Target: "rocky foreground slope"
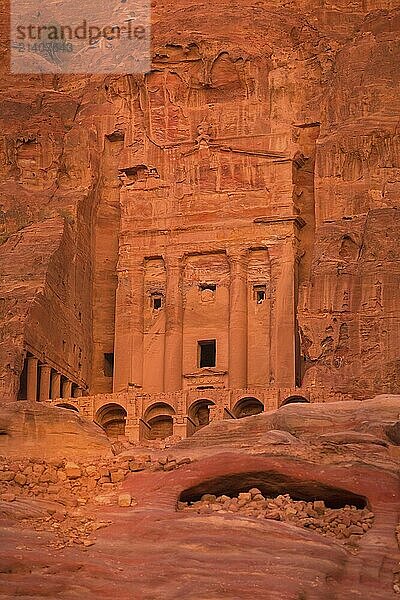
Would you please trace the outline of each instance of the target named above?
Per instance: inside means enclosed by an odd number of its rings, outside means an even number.
[[[0,469],[0,518],[1,522],[0,575],[0,598],[110,598],[143,600],[166,599],[211,600],[215,599],[310,600],[352,599],[387,600],[399,594],[400,554],[396,535],[400,509],[399,464],[400,396],[381,396],[369,401],[310,405],[299,404],[240,420],[215,422],[188,439],[166,449],[131,447],[111,458],[108,440],[95,456],[71,454],[67,445],[62,459],[58,447],[54,457],[49,456],[49,446],[38,441],[36,457],[7,456],[2,444]],[[38,408],[35,420],[46,432],[65,410]],[[89,434],[78,416],[68,413],[68,418],[81,433],[82,446]],[[21,411],[35,411],[32,405],[23,402],[14,407],[16,420],[21,420]],[[8,426],[3,428],[1,439],[13,432],[12,404],[8,408]]]

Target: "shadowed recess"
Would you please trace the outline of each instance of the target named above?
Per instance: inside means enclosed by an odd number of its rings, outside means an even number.
[[[305,403],[309,404],[310,402],[308,399],[302,396],[296,395],[294,395],[289,397],[282,402],[281,407],[291,404],[301,403]]]
[[[109,438],[116,438],[120,435],[124,435],[125,431],[126,416],[127,416],[126,410],[121,405],[114,403],[110,403],[100,408],[96,413],[95,422],[103,428]]]
[[[306,501],[323,500],[328,508],[340,508],[346,505],[352,505],[361,509],[367,507],[367,499],[362,496],[340,488],[332,487],[317,481],[299,481],[279,473],[262,471],[264,472],[247,472],[221,476],[214,479],[207,480],[182,492],[179,499],[183,502],[196,502],[205,494],[225,495],[233,497],[254,487],[258,488],[265,497],[275,497],[281,494],[289,494],[293,500],[302,500]]]
[[[56,408],[61,408],[73,411],[79,413],[79,409],[73,405],[66,403],[61,403],[56,405]]]

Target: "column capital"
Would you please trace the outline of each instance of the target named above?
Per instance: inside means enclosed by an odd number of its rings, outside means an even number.
[[[145,258],[143,255],[139,255],[131,254],[129,258],[129,260],[128,265],[133,268],[144,267],[144,264]]]
[[[247,260],[248,256],[248,252],[249,252],[247,248],[237,247],[230,247],[229,249],[228,247],[226,252],[229,263],[233,263],[244,262]]]
[[[178,269],[182,267],[183,261],[183,257],[181,254],[177,254],[169,253],[168,252],[163,255],[164,262],[166,269]]]

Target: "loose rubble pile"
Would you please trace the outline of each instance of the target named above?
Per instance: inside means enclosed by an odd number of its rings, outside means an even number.
[[[32,529],[40,532],[47,531],[55,534],[55,537],[51,536],[48,543],[49,546],[58,550],[67,547],[78,546],[84,550],[93,545],[96,541],[95,532],[102,528],[108,527],[113,521],[97,521],[93,518],[80,515],[67,514],[66,512],[58,511],[53,514],[43,518],[25,519],[18,522],[17,527],[24,529]]]
[[[145,451],[159,450],[163,450],[171,448],[181,441],[182,437],[178,435],[173,435],[163,439],[154,439],[156,440],[144,439],[139,441],[125,440],[118,439],[112,443],[112,447],[114,454],[119,454],[122,452],[127,451],[129,452],[132,448],[145,449]]]
[[[207,494],[203,495],[201,499],[192,503],[184,502],[178,502],[178,510],[193,511],[200,514],[231,513],[254,518],[281,521],[312,530],[327,536],[342,540],[353,545],[357,543],[359,537],[371,528],[375,515],[366,508],[362,509],[347,505],[343,508],[335,509],[326,507],[323,500],[311,501],[297,501],[292,499],[289,494],[280,495],[275,498],[265,498],[259,489],[253,488],[247,492],[241,493],[236,497],[230,497],[226,495],[218,496]]]
[[[178,460],[170,456],[163,456],[153,460],[150,455],[131,457],[117,457],[113,460],[103,460],[80,464],[64,460],[56,460],[47,462],[43,460],[31,459],[16,461],[6,461],[0,458],[0,500],[13,501],[16,497],[25,496],[48,500],[55,500],[65,506],[74,507],[89,504],[120,504],[120,506],[131,506],[126,494],[121,494],[124,498],[119,497],[118,492],[120,485],[129,473],[146,470],[155,471],[159,470],[170,471],[191,462],[189,458]]]

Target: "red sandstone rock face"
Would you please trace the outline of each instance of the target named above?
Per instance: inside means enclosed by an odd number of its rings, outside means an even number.
[[[304,284],[299,312],[306,366],[305,382],[332,382],[335,389],[350,391],[360,399],[378,391],[396,393],[399,385],[399,365],[397,348],[399,307],[395,291],[399,285],[398,275],[400,163],[400,142],[398,124],[399,100],[395,91],[399,85],[399,37],[400,15],[398,10],[391,13],[377,13],[365,19],[355,36],[348,40],[336,55],[334,68],[327,84],[321,114],[321,134],[317,145],[316,168],[316,237],[310,282]]]
[[[60,528],[89,541],[55,550],[58,538],[51,530],[51,524],[58,521],[53,517],[34,531],[46,510],[46,505],[24,500],[29,522],[15,526],[23,508],[20,501],[8,503],[8,512],[2,505],[1,589],[5,597],[15,597],[16,593],[28,597],[109,598],[111,594],[123,600],[132,598],[194,599],[288,599],[387,600],[397,597],[394,591],[400,557],[395,534],[399,516],[398,458],[391,457],[399,447],[392,442],[398,419],[399,397],[387,396],[361,403],[342,403],[314,406],[292,405],[271,413],[210,425],[167,452],[176,458],[191,455],[192,462],[169,471],[131,473],[122,485],[122,490],[134,499],[132,506],[91,509],[89,520],[87,508],[76,509],[65,521],[59,516]],[[229,513],[198,514],[177,510],[177,501],[206,493],[234,495],[257,486],[265,495],[287,493],[299,498],[351,503],[365,500],[374,517],[372,527],[357,539],[351,552],[338,541],[287,523]],[[94,531],[96,523],[112,524]],[[335,433],[342,432],[341,439],[334,439]]]
[[[15,459],[28,457],[48,459],[73,458],[78,457],[82,459],[86,457],[111,456],[111,445],[108,439],[100,427],[68,410],[61,408],[50,408],[39,403],[18,402],[16,403],[7,403],[2,409],[0,415],[0,455]]]
[[[200,145],[201,134],[239,139],[235,149],[248,155],[249,166],[238,174],[239,161],[223,171],[223,183],[241,191],[250,183],[262,189],[256,200],[274,217],[293,203],[307,223],[298,241],[300,294],[298,310],[305,386],[322,385],[358,398],[399,390],[398,338],[399,158],[398,112],[399,12],[396,0],[345,1],[242,2],[199,6],[180,0],[174,3],[160,1],[153,5],[154,71],[143,79],[130,77],[10,76],[7,63],[6,33],[0,36],[2,87],[0,91],[0,402],[16,399],[25,349],[30,349],[92,393],[111,392],[112,380],[104,371],[103,355],[113,349],[116,275],[121,214],[126,219],[130,196],[120,202],[118,169],[132,169],[140,182],[156,163],[160,177],[146,183],[146,202],[131,217],[149,229],[153,215],[161,216],[173,196],[165,192],[172,179],[177,207],[192,193],[191,179],[172,169],[166,146],[184,141]],[[188,455],[197,462],[167,472],[131,474],[123,487],[138,505],[98,510],[99,518],[114,520],[85,555],[65,548],[59,555],[47,546],[55,537],[49,532],[12,529],[15,517],[45,515],[43,507],[7,502],[1,548],[2,593],[5,597],[98,598],[233,598],[386,600],[393,597],[393,572],[400,560],[394,532],[398,521],[398,398],[379,398],[374,401],[317,407],[302,405],[239,421],[215,423],[171,451],[178,459]],[[174,511],[181,492],[197,486],[235,493],[237,485],[269,485],[270,472],[281,475],[281,484],[306,494],[331,488],[366,497],[376,516],[373,528],[364,536],[354,557],[334,541],[283,523],[260,522],[228,515],[198,516]],[[1,410],[0,454],[80,457],[109,452],[109,444],[100,431],[67,412],[22,405]],[[267,133],[295,159],[292,188],[279,178],[257,179],[251,153],[266,150],[255,136]],[[178,159],[174,164],[199,173],[199,190],[212,193],[203,204],[192,201],[205,223],[211,208],[223,222],[212,174],[223,165]],[[229,215],[255,208],[231,196]],[[278,365],[283,378],[288,366],[282,358],[284,347],[277,344]],[[211,115],[214,129],[199,131],[199,124]],[[149,372],[146,379],[156,387],[161,372]],[[260,364],[250,364],[256,378],[265,362],[260,350]],[[123,331],[132,320],[127,309],[120,324]],[[279,295],[279,311],[287,304],[286,296]],[[279,227],[272,235],[286,238]]]

